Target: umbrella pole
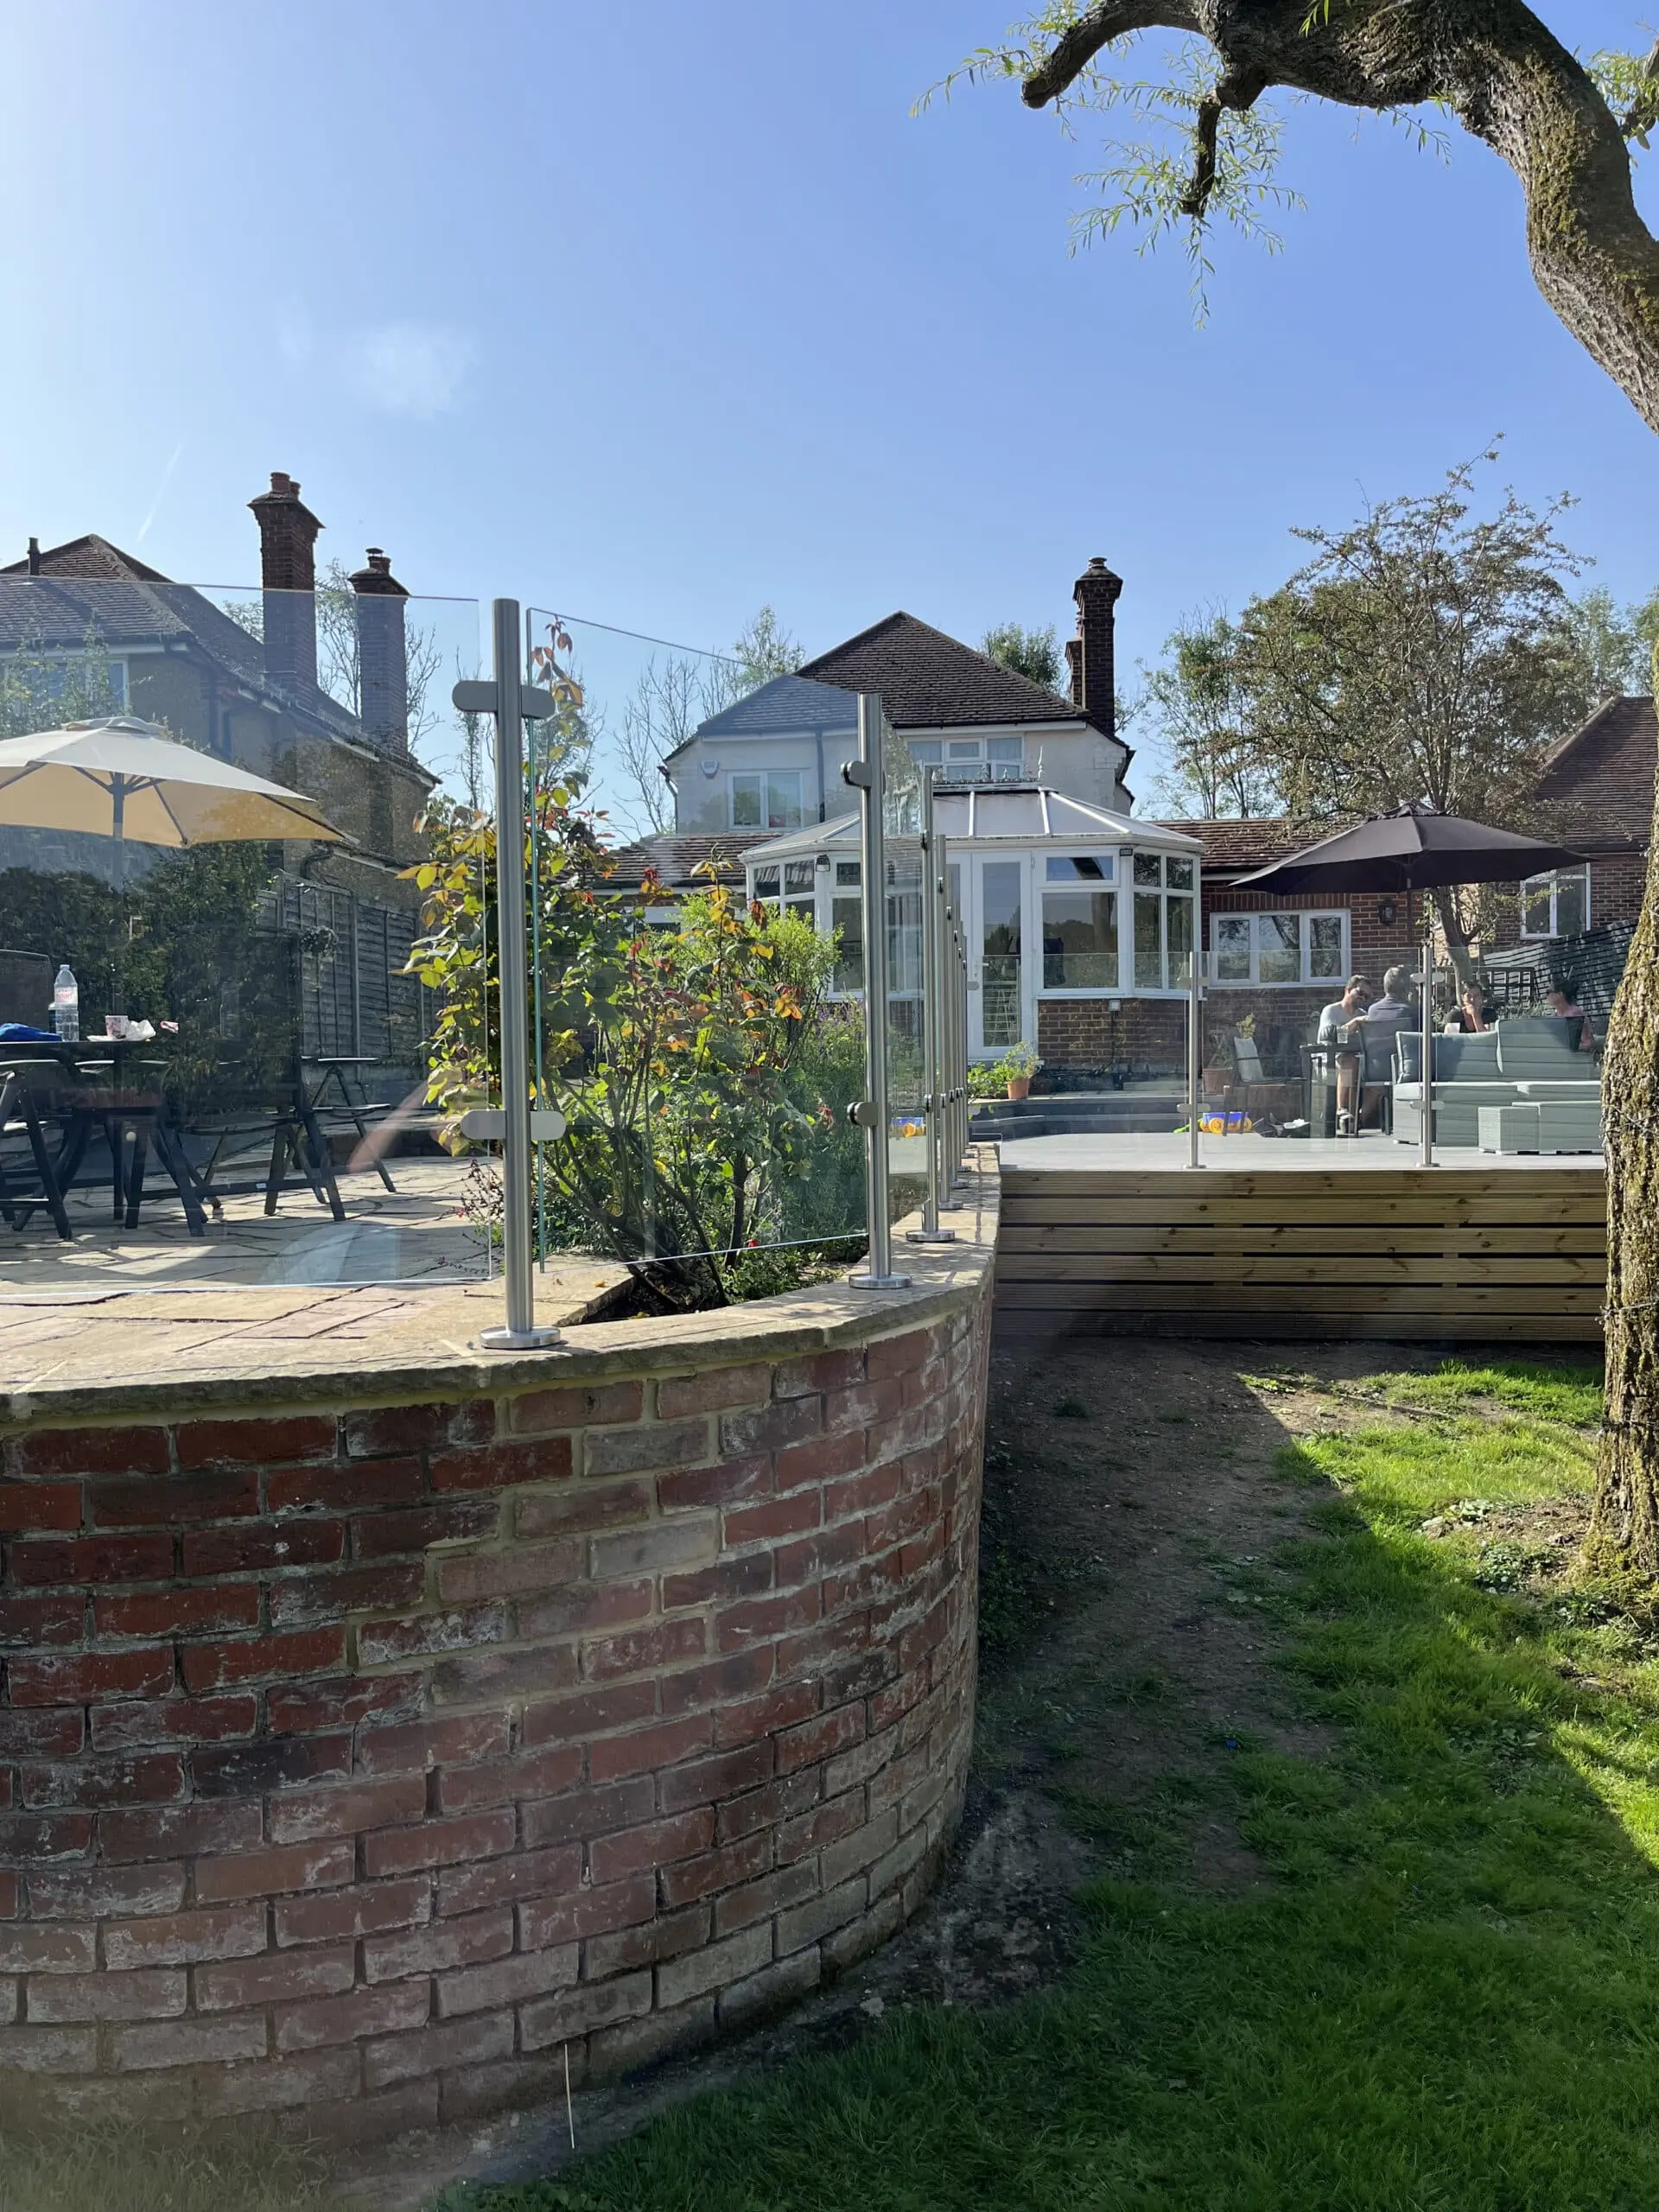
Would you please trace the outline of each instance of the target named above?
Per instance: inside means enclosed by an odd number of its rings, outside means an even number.
[[[1433,1167],[1433,987],[1434,970],[1434,944],[1425,915],[1421,1011],[1422,1122],[1421,1127],[1421,1165],[1426,1168]]]
[[[118,772],[111,777],[112,810],[112,874],[117,899],[116,930],[117,935],[111,995],[113,1010],[119,1015],[125,1014],[124,972],[126,955],[130,941],[130,921],[126,896],[126,869],[124,847],[124,813],[125,779]]]

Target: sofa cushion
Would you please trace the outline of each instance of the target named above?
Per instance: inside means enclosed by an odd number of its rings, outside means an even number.
[[[1558,1016],[1529,1016],[1500,1020],[1497,1032],[1499,1068],[1505,1078],[1589,1077],[1595,1063],[1576,1050],[1577,1020]]]

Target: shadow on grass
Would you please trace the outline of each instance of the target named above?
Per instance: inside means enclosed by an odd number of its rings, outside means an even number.
[[[1244,1800],[1243,1831],[1273,1878],[1241,1897],[1141,1882],[1096,1885],[1086,1954],[1065,1985],[1000,2013],[921,2012],[894,2020],[855,2050],[680,2109],[562,2182],[452,2199],[501,2212],[943,2212],[957,2208],[1205,2208],[1241,2212],[1644,2212],[1659,2202],[1659,1670],[1627,1620],[1561,1621],[1558,1609],[1474,1584],[1475,1537],[1429,1538],[1421,1523],[1455,1499],[1481,1496],[1509,1509],[1583,1488],[1586,1378],[1509,1368],[1466,1370],[1417,1395],[1435,1418],[1292,1447],[1280,1460],[1284,1480],[1314,1485],[1315,1540],[1292,1545],[1286,1662],[1305,1711],[1337,1726],[1342,1752],[1317,1764],[1241,1745],[1230,1769]]]

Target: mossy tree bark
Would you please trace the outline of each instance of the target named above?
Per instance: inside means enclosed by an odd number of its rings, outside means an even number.
[[[1509,164],[1523,187],[1530,266],[1541,295],[1650,425],[1659,429],[1659,245],[1636,210],[1627,137],[1659,123],[1659,45],[1647,61],[1638,112],[1619,119],[1583,67],[1522,0],[1109,0],[1085,10],[1023,80],[1022,99],[1034,108],[1065,94],[1111,41],[1142,29],[1169,29],[1208,40],[1222,65],[1215,91],[1195,118],[1193,171],[1183,212],[1202,218],[1215,187],[1217,132],[1222,113],[1247,111],[1270,87],[1281,86],[1358,108],[1392,109],[1438,101]],[[1592,1533],[1632,1568],[1659,1574],[1659,817],[1643,908],[1611,1022],[1605,1067],[1609,1246],[1606,1404]]]

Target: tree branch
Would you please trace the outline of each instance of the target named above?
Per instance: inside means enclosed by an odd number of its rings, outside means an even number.
[[[1195,33],[1201,31],[1198,6],[1183,4],[1179,0],[1108,0],[1091,10],[1059,39],[1040,65],[1023,82],[1020,97],[1026,105],[1036,110],[1065,92],[1106,44],[1143,29],[1160,28]]]

